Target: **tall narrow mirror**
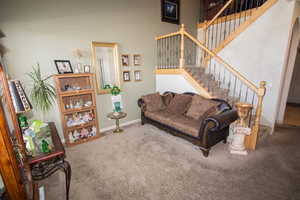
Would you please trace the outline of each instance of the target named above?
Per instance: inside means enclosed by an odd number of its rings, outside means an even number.
[[[109,93],[111,87],[116,86],[120,87],[121,85],[119,63],[118,44],[114,43],[92,42],[92,56],[93,66],[95,70],[96,76],[96,82],[97,86],[98,94],[104,94]]]

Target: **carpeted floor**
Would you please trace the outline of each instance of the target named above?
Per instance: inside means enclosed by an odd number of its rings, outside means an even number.
[[[70,195],[70,200],[191,200],[225,200],[296,200],[300,199],[300,129],[278,129],[273,136],[266,139],[255,152],[251,152],[247,157],[228,154],[228,144],[220,143],[213,148],[208,158],[204,158],[199,150],[194,146],[186,141],[168,134],[150,125],[135,125],[127,128],[122,135],[110,134],[95,141],[67,149],[68,155],[67,159],[71,163],[73,172]],[[46,199],[51,200],[65,199],[64,180],[63,173],[58,173],[45,181]]]

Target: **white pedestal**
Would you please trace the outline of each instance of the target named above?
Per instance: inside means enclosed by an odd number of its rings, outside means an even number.
[[[234,133],[232,143],[230,145],[230,153],[233,154],[243,155],[247,155],[248,153],[245,148],[244,142],[245,136],[250,134],[251,133],[251,129],[246,127],[244,127],[237,125],[238,126],[234,127]]]

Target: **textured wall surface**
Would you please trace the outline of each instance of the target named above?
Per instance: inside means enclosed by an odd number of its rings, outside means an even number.
[[[139,110],[137,106],[137,100],[141,95],[155,91],[155,76],[153,72],[155,68],[155,42],[154,37],[159,35],[177,31],[179,27],[173,24],[161,22],[160,17],[160,0],[116,0],[112,1],[102,0],[88,0],[84,1],[72,0],[60,0],[45,1],[31,0],[26,1],[6,0],[1,1],[0,14],[0,28],[7,36],[1,41],[9,50],[5,57],[5,61],[6,65],[9,69],[10,76],[15,79],[20,79],[24,82],[26,87],[28,87],[28,80],[24,74],[30,71],[32,66],[39,62],[43,74],[57,74],[53,59],[70,59],[74,65],[76,60],[71,52],[78,48],[84,51],[85,57],[84,62],[90,64],[90,49],[91,41],[106,42],[117,42],[119,45],[120,54],[142,54],[142,66],[138,67],[130,66],[130,70],[138,69],[142,70],[143,76],[143,82],[131,82],[123,84],[123,98],[125,110],[129,115],[123,121],[131,121],[139,118]],[[181,0],[181,23],[185,24],[188,31],[196,35],[200,4],[199,0]],[[113,121],[106,120],[106,114],[112,110],[110,95],[98,95],[97,99],[100,128],[104,128],[113,125]],[[57,104],[52,111],[46,116],[46,120],[55,121],[61,134],[61,128],[60,119]]]

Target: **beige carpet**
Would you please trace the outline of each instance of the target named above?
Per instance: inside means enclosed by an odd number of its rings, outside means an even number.
[[[73,170],[70,195],[70,200],[111,200],[203,200],[221,200],[225,199],[234,200],[293,200],[300,199],[300,134],[299,129],[279,129],[274,136],[267,138],[257,151],[250,153],[247,157],[230,155],[228,151],[228,145],[220,143],[213,148],[208,158],[204,158],[197,147],[179,138],[170,135],[150,125],[141,126],[136,125],[126,128],[124,133],[120,135],[110,134],[95,141],[67,149],[68,155],[67,159],[72,165]],[[64,175],[59,172],[45,182],[47,200],[57,200],[64,199]]]

